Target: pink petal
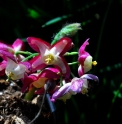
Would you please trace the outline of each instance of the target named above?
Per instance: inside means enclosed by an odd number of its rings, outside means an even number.
[[[2,50],[12,53],[14,53],[14,51],[12,47],[10,45],[0,42],[0,50]]]
[[[38,77],[45,78],[43,77],[51,79],[57,78],[60,78],[60,74],[57,74],[61,72],[57,69],[55,68],[47,68],[45,69],[40,73]]]
[[[84,52],[87,45],[89,45],[88,40],[90,39],[88,38],[82,45],[79,50],[78,52],[80,56],[81,55],[84,53]]]
[[[42,51],[46,51],[45,50],[50,48],[51,47],[49,43],[42,40],[43,39],[32,37],[28,37],[27,40],[28,43],[32,49],[38,52],[40,52],[40,50]]]
[[[4,69],[0,71],[0,76],[4,76],[5,74],[5,69]]]
[[[16,39],[13,44],[12,46],[15,52],[19,51],[24,49],[24,42],[20,39]]]
[[[7,58],[9,58],[14,61],[16,61],[14,55],[10,53],[3,50],[0,50],[0,57],[1,57],[5,60],[7,61]]]
[[[87,52],[83,52],[85,53],[81,53],[83,54],[79,56],[78,59],[79,63],[82,65],[84,65],[84,62],[87,57],[91,55]]]
[[[90,54],[89,53],[85,51],[86,45],[90,44],[88,43],[89,37],[83,44],[80,48],[78,52],[78,60],[81,65],[84,66],[84,62],[89,55],[90,57]]]
[[[37,77],[34,75],[30,75],[28,76],[25,74],[23,79],[21,79],[23,84],[21,91],[24,92],[26,91],[30,84],[36,80],[37,80]]]
[[[32,71],[34,72],[38,70],[40,70],[47,66],[44,62],[43,64],[43,62],[40,55],[37,56],[30,60],[30,62],[32,65]]]
[[[82,76],[84,74],[84,70],[81,64],[78,68],[78,72],[79,76]]]
[[[7,63],[8,62],[3,60],[0,64],[0,76],[6,75],[5,74],[5,70]]]
[[[44,94],[44,90],[45,92],[44,88],[41,88],[34,93],[36,94],[40,94],[38,95]]]
[[[6,68],[7,62],[8,61],[3,60],[0,64],[0,71]]]
[[[83,80],[83,79],[78,78],[74,78],[71,82],[72,84],[70,88],[71,92],[77,93],[81,92],[81,89],[84,81]]]
[[[72,48],[73,44],[72,40],[70,38],[66,37],[64,38],[62,38],[57,42],[51,46],[51,49],[55,47],[55,53],[54,54],[60,53],[58,54],[62,55],[66,53],[66,52]]]

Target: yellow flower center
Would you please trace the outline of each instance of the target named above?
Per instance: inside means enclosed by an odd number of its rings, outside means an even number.
[[[87,94],[88,92],[87,88],[83,88],[81,92],[83,94]]]
[[[96,63],[98,62],[94,61],[91,63],[95,66],[98,64]]]
[[[10,72],[9,71],[7,75],[8,77],[7,81],[6,79],[7,83],[11,78],[13,81],[14,77],[13,79],[14,73]]]
[[[55,57],[51,54],[44,56],[44,60],[47,65],[49,65],[53,64],[54,58]]]

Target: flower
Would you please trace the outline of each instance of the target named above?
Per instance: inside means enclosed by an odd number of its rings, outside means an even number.
[[[90,74],[86,74],[84,75],[79,78],[76,77],[71,80],[71,82],[66,83],[61,87],[57,87],[57,88],[54,93],[53,93],[51,97],[51,101],[53,101],[53,102],[57,100],[55,99],[61,99],[65,102],[67,102],[65,101],[71,97],[71,96],[76,94],[78,93],[87,94],[88,92],[89,87],[88,83],[89,85],[89,80],[93,80],[94,81],[99,82],[99,80],[97,76]]]
[[[8,52],[12,54],[15,54],[16,52],[24,49],[24,42],[20,39],[16,39],[12,45],[8,45],[4,43],[0,42],[0,50],[2,50]],[[16,56],[19,61],[23,59],[23,56],[22,55],[18,55]]]
[[[43,94],[44,92],[44,84],[45,84],[47,80],[52,80],[52,79],[55,80],[59,79],[60,77],[60,71],[58,69],[54,68],[49,67],[51,68],[46,68],[42,71],[39,73],[33,73],[29,75],[25,74],[23,79],[22,80],[23,83],[22,92],[25,92],[28,88],[29,90],[33,87],[34,87],[38,90],[34,93],[39,94]],[[55,85],[54,81],[52,81],[52,85],[51,83],[52,86],[50,87],[53,87],[48,89],[51,90],[56,86]]]
[[[25,65],[20,63],[16,63],[16,62],[8,58],[7,61],[7,65],[5,71],[5,72],[9,79],[15,80],[19,79],[24,78],[24,73],[25,73],[27,69]]]
[[[27,40],[30,46],[36,51],[40,53],[39,55],[33,58],[30,62],[31,64],[32,62],[32,67],[34,71],[39,70],[37,69],[41,69],[49,65],[53,65],[60,70],[62,74],[66,75],[68,78],[70,74],[70,69],[68,65],[63,56],[70,48],[71,50],[71,48],[73,44],[71,40],[71,39],[66,37],[61,39],[53,45],[51,46],[49,43],[42,40],[38,38],[30,37],[28,37]]]
[[[49,92],[50,92],[55,88],[56,84],[54,80],[56,80],[60,78],[60,71],[58,69],[54,68],[50,68],[52,67],[48,68],[45,68],[38,76],[37,80],[33,82],[32,83],[34,87],[38,88],[38,91],[37,89],[36,94],[43,94],[44,92],[44,84],[48,81],[46,80],[51,80],[51,85],[48,91]]]
[[[80,48],[78,52],[79,58],[78,56],[78,60],[80,64],[78,70],[79,76],[81,76],[85,73],[89,71],[92,67],[93,64],[94,66],[98,63],[96,61],[92,61],[93,58],[92,57],[89,53],[85,51],[86,45],[89,45],[88,40],[90,39],[88,38],[82,45]]]
[[[4,75],[5,74],[5,70],[7,63],[7,57],[15,61],[18,60],[19,60],[19,61],[23,59],[23,56],[21,55],[17,55],[15,58],[14,53],[16,52],[23,49],[24,47],[24,42],[22,40],[18,39],[17,38],[11,46],[6,44],[2,42],[0,42],[0,55],[3,59],[2,63],[1,61],[0,64],[0,72],[1,72],[0,76]]]

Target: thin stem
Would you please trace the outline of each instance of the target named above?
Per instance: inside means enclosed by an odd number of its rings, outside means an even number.
[[[61,75],[60,80],[60,87],[64,86],[63,85],[62,80],[63,80]]]
[[[114,95],[114,97],[113,97],[110,109],[107,115],[107,124],[109,120],[112,112],[112,109],[116,99],[122,88],[122,83],[121,83],[118,89]]]
[[[38,55],[40,53],[34,53],[32,54],[24,59],[23,58],[22,62],[26,61],[31,58]]]
[[[32,98],[36,89],[35,87],[31,87],[33,88],[27,92],[24,98],[25,100],[29,100],[29,102]]]
[[[17,51],[16,53],[15,51],[15,55],[22,54],[31,55],[33,53],[26,51],[27,52],[23,51]]]
[[[71,71],[71,75],[74,79],[75,76]]]
[[[80,63],[78,61],[76,62],[68,63],[68,65],[72,65]]]
[[[65,56],[78,55],[78,52],[67,52],[63,55]]]

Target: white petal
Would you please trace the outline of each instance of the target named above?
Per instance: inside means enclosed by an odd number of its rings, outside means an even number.
[[[12,74],[11,78],[14,80],[20,79],[24,77],[24,74],[26,70],[26,66],[23,66],[25,65],[15,63],[13,60],[9,59],[8,60],[7,66],[5,72],[7,76],[11,76],[10,75],[11,72]]]
[[[55,63],[53,64],[59,67],[62,71],[63,74],[67,73],[66,72],[66,67],[64,63],[60,57],[55,58],[57,59]]]
[[[89,56],[85,59],[84,64],[84,71],[85,73],[89,71],[92,67],[92,56]]]

